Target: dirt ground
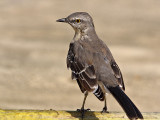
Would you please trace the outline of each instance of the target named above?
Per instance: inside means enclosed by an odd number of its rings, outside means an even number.
[[[74,33],[73,29],[69,25],[55,22],[57,19],[65,17],[74,12],[79,11],[86,11],[93,17],[97,33],[102,40],[108,45],[122,71],[126,87],[126,93],[138,107],[142,112],[160,112],[160,55],[160,6],[160,1],[156,0],[136,0],[132,1],[124,0],[103,0],[99,1],[93,0],[83,0],[79,1],[71,0],[64,1],[48,0],[1,0],[0,3],[0,108],[13,109],[45,109],[68,110],[74,110],[81,107],[83,95],[80,91],[76,82],[71,80],[70,71],[66,67],[66,57],[70,41],[72,40]],[[89,94],[86,104],[86,108],[100,111],[102,108],[104,103],[99,101],[94,95]],[[123,111],[110,94],[107,98],[109,111]]]

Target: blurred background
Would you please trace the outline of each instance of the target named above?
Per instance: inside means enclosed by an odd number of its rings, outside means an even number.
[[[93,18],[97,33],[102,40],[109,46],[123,74],[127,94],[142,112],[160,112],[160,66],[160,0],[136,0],[132,1],[124,0],[103,0],[99,1],[95,0],[83,0],[79,1],[71,0],[64,1],[52,0],[1,0],[0,3],[0,108],[7,109],[45,109],[68,110],[75,110],[81,107],[83,98],[83,95],[79,89],[76,81],[72,81],[70,76],[71,72],[66,67],[66,58],[70,41],[72,40],[74,33],[73,29],[68,24],[57,23],[56,20],[60,18],[66,17],[70,14],[77,11],[84,11],[89,13]],[[104,103],[99,101],[94,95],[90,94],[86,102],[86,108],[90,108],[92,110],[102,110]],[[107,98],[109,111],[123,111],[110,94]]]

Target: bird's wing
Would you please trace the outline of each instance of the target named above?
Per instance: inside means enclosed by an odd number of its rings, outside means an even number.
[[[84,92],[84,90],[91,91],[92,91],[97,87],[97,82],[95,72],[94,66],[92,65],[92,61],[90,57],[87,55],[90,55],[90,53],[84,48],[80,45],[76,45],[75,43],[71,43],[70,46],[68,53],[67,60],[67,67],[71,69],[72,71],[72,78],[75,78],[77,81],[82,92]]]
[[[118,81],[120,88],[123,88],[121,89],[125,90],[125,87],[122,74],[119,67],[115,61],[111,61],[111,67],[114,72],[114,74]]]
[[[119,85],[122,90],[125,90],[125,87],[122,74],[120,69],[116,62],[115,61],[110,50],[109,49],[103,41],[101,41],[101,43],[103,47],[101,47],[101,51],[102,51],[105,58],[105,61],[109,61],[110,63],[111,68],[113,71],[113,73],[116,78]]]

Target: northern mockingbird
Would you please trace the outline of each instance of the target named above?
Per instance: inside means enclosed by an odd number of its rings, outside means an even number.
[[[71,69],[72,73],[72,79],[76,79],[77,82],[80,88],[80,89],[85,96],[83,102],[82,107],[80,110],[82,113],[82,118],[84,115],[85,110],[84,107],[85,101],[89,92],[92,92],[100,101],[104,101],[104,107],[102,111],[103,112],[107,112],[106,95],[106,93],[111,93],[113,96],[121,106],[125,112],[129,119],[139,119],[137,118],[143,119],[143,117],[141,113],[138,109],[130,99],[124,92],[125,88],[122,75],[120,70],[113,57],[109,49],[103,41],[97,36],[92,18],[91,17],[88,13],[84,12],[77,12],[72,14],[65,18],[59,19],[58,18],[57,22],[62,22],[67,23],[71,25],[75,31],[75,34],[70,44],[68,53],[67,58],[67,67]]]

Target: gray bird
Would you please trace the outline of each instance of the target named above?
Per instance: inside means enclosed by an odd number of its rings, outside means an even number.
[[[85,101],[88,95],[88,92],[92,92],[100,101],[104,101],[104,107],[102,111],[103,112],[107,112],[106,96],[106,92],[112,94],[115,99],[116,99],[123,109],[128,117],[132,120],[135,119],[139,119],[137,118],[143,119],[143,117],[141,113],[138,109],[130,99],[124,92],[125,88],[122,75],[120,70],[111,53],[109,49],[103,41],[97,36],[92,18],[91,17],[88,13],[84,12],[77,12],[68,16],[68,17],[57,20],[57,22],[62,22],[67,23],[71,25],[75,31],[75,34],[70,44],[68,53],[67,58],[67,67],[71,69],[72,73],[72,79],[76,80],[80,88],[80,89],[84,94],[84,98],[83,103],[81,109],[78,110],[81,111],[83,117],[86,110],[84,108]]]

